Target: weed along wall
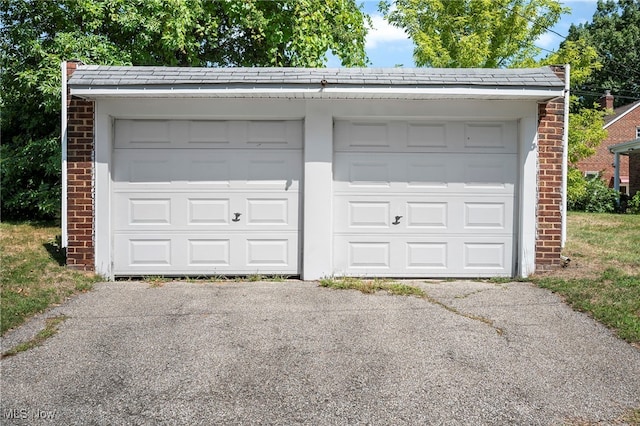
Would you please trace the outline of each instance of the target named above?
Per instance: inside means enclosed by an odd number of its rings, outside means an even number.
[[[233,68],[228,69],[94,66],[70,64],[67,141],[67,229],[69,266],[96,271],[106,276],[280,274],[316,279],[332,275],[419,277],[524,276],[559,264],[562,229],[563,82],[560,68],[508,70],[466,69],[349,69]]]

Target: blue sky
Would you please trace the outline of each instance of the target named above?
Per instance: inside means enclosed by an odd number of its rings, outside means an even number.
[[[377,10],[378,0],[363,1],[365,12],[371,15],[374,28],[368,33],[366,48],[372,67],[393,67],[400,63],[405,67],[415,67],[412,56],[413,50],[413,44],[402,30],[391,26],[385,21]],[[569,28],[572,23],[577,24],[590,21],[596,8],[596,0],[564,0],[563,4],[571,8],[571,12],[562,16],[561,20],[552,29],[565,37]],[[549,50],[555,50],[563,39],[557,35],[549,32],[538,38],[537,46]],[[331,67],[339,66],[339,61],[332,57],[327,65]]]

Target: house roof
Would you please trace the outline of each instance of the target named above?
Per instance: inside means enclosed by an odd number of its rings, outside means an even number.
[[[618,144],[609,146],[609,151],[612,153],[616,153],[624,155],[628,155],[630,151],[640,150],[640,138],[637,139]]]
[[[608,128],[612,124],[619,120],[632,111],[638,107],[640,107],[640,101],[638,101],[633,103],[622,106],[615,109],[614,110],[613,114],[608,115],[604,117],[604,124],[603,128]]]
[[[267,97],[319,97],[347,98],[370,97],[375,93],[382,97],[441,96],[458,97],[518,97],[547,99],[561,95],[565,83],[548,67],[525,69],[446,69],[424,68],[204,68],[154,67],[125,67],[81,65],[74,72],[68,83],[72,94],[85,97],[106,96],[235,96],[255,96],[261,94]]]

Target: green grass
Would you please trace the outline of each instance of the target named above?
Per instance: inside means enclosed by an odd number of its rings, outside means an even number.
[[[568,219],[568,237],[564,254],[572,259],[568,268],[545,274],[534,276],[530,279],[538,286],[549,289],[561,295],[576,310],[588,313],[596,319],[614,330],[622,338],[637,345],[640,341],[640,215],[603,214],[570,212]]]
[[[60,229],[50,224],[34,224],[24,223],[20,224],[0,223],[0,334],[23,323],[26,319],[73,294],[89,290],[95,282],[100,281],[98,276],[71,270],[64,266],[64,251],[60,248],[59,239]]]
[[[460,311],[454,307],[446,304],[432,297],[419,287],[395,282],[392,280],[375,278],[371,279],[366,279],[350,277],[342,277],[338,278],[327,278],[320,280],[319,286],[340,290],[356,290],[366,294],[372,294],[382,290],[392,295],[405,296],[412,296],[423,299],[431,303],[441,307],[448,311],[472,320],[479,321],[495,329],[498,334],[502,335],[503,330],[495,326],[493,321],[484,317],[466,313]]]
[[[617,332],[619,336],[636,345],[640,342],[640,215],[626,215],[571,212],[568,217],[568,239],[564,254],[573,260],[568,268],[532,277],[530,281],[560,294],[576,309],[588,313]],[[19,325],[31,316],[75,293],[89,290],[100,277],[70,270],[63,266],[64,254],[59,245],[59,228],[48,224],[16,224],[0,223],[0,289],[1,293],[0,330],[2,334]],[[420,288],[381,279],[340,278],[322,280],[320,285],[325,287],[354,289],[367,293],[385,291],[391,294],[427,297]],[[150,280],[152,286],[161,286],[164,281],[160,276]],[[245,279],[256,281],[268,278],[256,274]],[[501,279],[490,281],[500,283]]]
[[[426,297],[425,292],[420,288],[387,280],[374,278],[375,279],[366,279],[346,277],[340,278],[328,278],[320,280],[320,286],[323,287],[337,289],[351,289],[360,291],[369,294],[379,291],[385,291],[391,294],[396,295],[409,296]]]
[[[49,318],[46,321],[45,328],[38,333],[34,338],[26,342],[19,344],[2,354],[1,358],[12,356],[28,350],[40,345],[46,340],[54,335],[58,333],[58,325],[69,318],[61,314],[60,316]]]
[[[564,254],[572,259],[573,267],[577,267],[584,271],[594,270],[598,274],[611,267],[622,270],[630,274],[640,272],[640,215],[569,212],[568,219],[567,243]]]
[[[640,275],[628,275],[617,269],[611,268],[606,270],[597,278],[557,278],[553,277],[535,278],[534,281],[538,286],[552,290],[563,296],[568,304],[578,311],[587,312],[599,321],[616,330],[619,337],[631,342],[640,343]]]

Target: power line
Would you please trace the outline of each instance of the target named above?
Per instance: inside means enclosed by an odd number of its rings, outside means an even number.
[[[596,92],[580,90],[571,90],[572,95],[573,94],[581,95],[594,96],[602,96],[604,92]],[[625,99],[636,100],[640,100],[640,97],[624,96],[625,95],[614,94],[615,98]]]
[[[510,9],[510,13],[511,12],[535,25],[537,25],[547,31],[559,36],[562,40],[559,45],[566,41],[567,41],[568,35],[563,35],[549,27],[538,24],[531,19],[523,15],[515,10],[515,5]],[[622,63],[617,64],[621,66],[632,73],[632,75],[636,75],[640,76],[640,72]],[[625,79],[629,77],[628,75],[623,75],[609,70],[610,73],[615,75],[618,77]],[[596,46],[592,46],[597,52],[600,56],[605,57],[602,51]],[[547,49],[533,45],[537,48],[550,53],[556,53],[559,51],[551,51]]]

